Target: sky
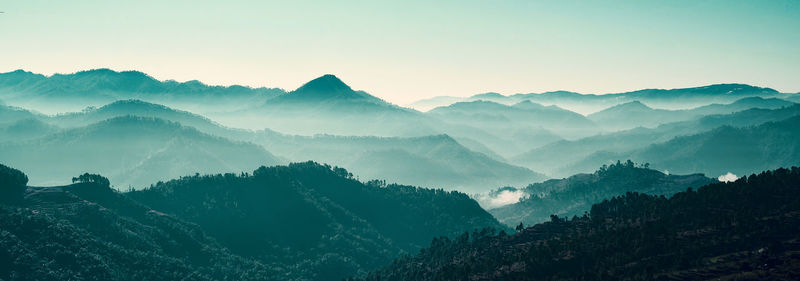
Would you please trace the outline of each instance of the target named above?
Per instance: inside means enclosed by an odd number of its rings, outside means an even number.
[[[199,80],[212,85],[239,85],[275,87],[291,90],[322,74],[335,74],[351,86],[400,105],[432,96],[467,96],[488,91],[506,94],[566,90],[597,94],[649,88],[678,88],[720,83],[744,83],[773,88],[783,92],[800,92],[800,1],[701,1],[520,1],[504,0],[416,1],[223,1],[75,0],[71,1],[3,0],[0,9],[0,73],[20,69],[46,74],[67,73],[96,68],[143,71],[160,80]]]

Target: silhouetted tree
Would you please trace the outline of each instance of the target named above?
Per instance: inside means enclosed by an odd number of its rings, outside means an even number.
[[[73,177],[72,180],[73,183],[92,183],[105,187],[110,187],[110,182],[107,178],[102,176],[98,174],[93,174],[85,173],[77,177]]]
[[[28,180],[27,176],[20,171],[1,164],[0,165],[0,199],[9,199],[13,200],[19,198],[25,191]]]

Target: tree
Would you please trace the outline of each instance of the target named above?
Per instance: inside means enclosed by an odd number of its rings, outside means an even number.
[[[28,180],[27,176],[22,172],[13,168],[0,164],[0,199],[16,199],[22,196],[26,188]]]
[[[110,187],[110,182],[107,178],[102,176],[98,174],[93,174],[85,173],[77,177],[73,177],[72,180],[73,183],[90,183],[99,185],[105,187]]]
[[[524,225],[521,221],[520,224],[518,226],[517,225],[515,229],[518,231],[520,231],[524,230]]]

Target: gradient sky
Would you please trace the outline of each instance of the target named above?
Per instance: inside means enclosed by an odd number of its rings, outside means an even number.
[[[4,0],[0,6],[0,68],[2,72],[21,69],[48,74],[106,67],[118,70],[140,70],[160,79],[197,80],[216,85],[238,84],[292,89],[322,74],[333,73],[352,86],[398,104],[438,95],[464,96],[491,91],[503,93],[538,92],[563,89],[587,93],[619,92],[643,88],[670,88],[734,82],[770,87],[786,92],[800,92],[800,1],[502,1],[409,1],[72,1]]]

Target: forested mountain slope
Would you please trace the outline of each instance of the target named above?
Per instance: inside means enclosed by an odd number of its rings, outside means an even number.
[[[501,222],[511,225],[516,225],[521,222],[526,225],[530,225],[547,221],[553,214],[563,217],[582,215],[590,209],[591,205],[602,200],[630,192],[635,192],[653,195],[670,195],[684,190],[688,187],[698,187],[718,181],[706,177],[702,174],[682,175],[668,175],[661,172],[647,168],[648,164],[644,166],[637,166],[629,160],[624,163],[618,162],[614,164],[602,167],[592,174],[577,174],[564,179],[555,179],[529,185],[522,190],[527,196],[519,202],[489,210]]]
[[[97,280],[335,280],[376,269],[404,253],[416,252],[434,237],[442,235],[451,236],[478,228],[505,228],[466,194],[376,182],[359,183],[344,169],[308,162],[286,166],[261,167],[252,173],[192,176],[155,184],[148,189],[123,193],[111,189],[103,177],[88,174],[75,178],[76,184],[54,187],[24,187],[28,177],[18,171],[0,165],[0,246],[0,259],[6,266],[0,267],[0,280],[41,280],[83,276]]]
[[[630,193],[594,205],[587,216],[569,219],[553,216],[551,221],[526,228],[518,233],[493,235],[488,231],[465,234],[455,239],[437,239],[417,255],[399,259],[383,269],[370,274],[367,280],[795,280],[800,278],[800,199],[800,168],[794,167],[790,169],[780,169],[742,178],[733,183],[717,183],[675,194],[670,198]]]

